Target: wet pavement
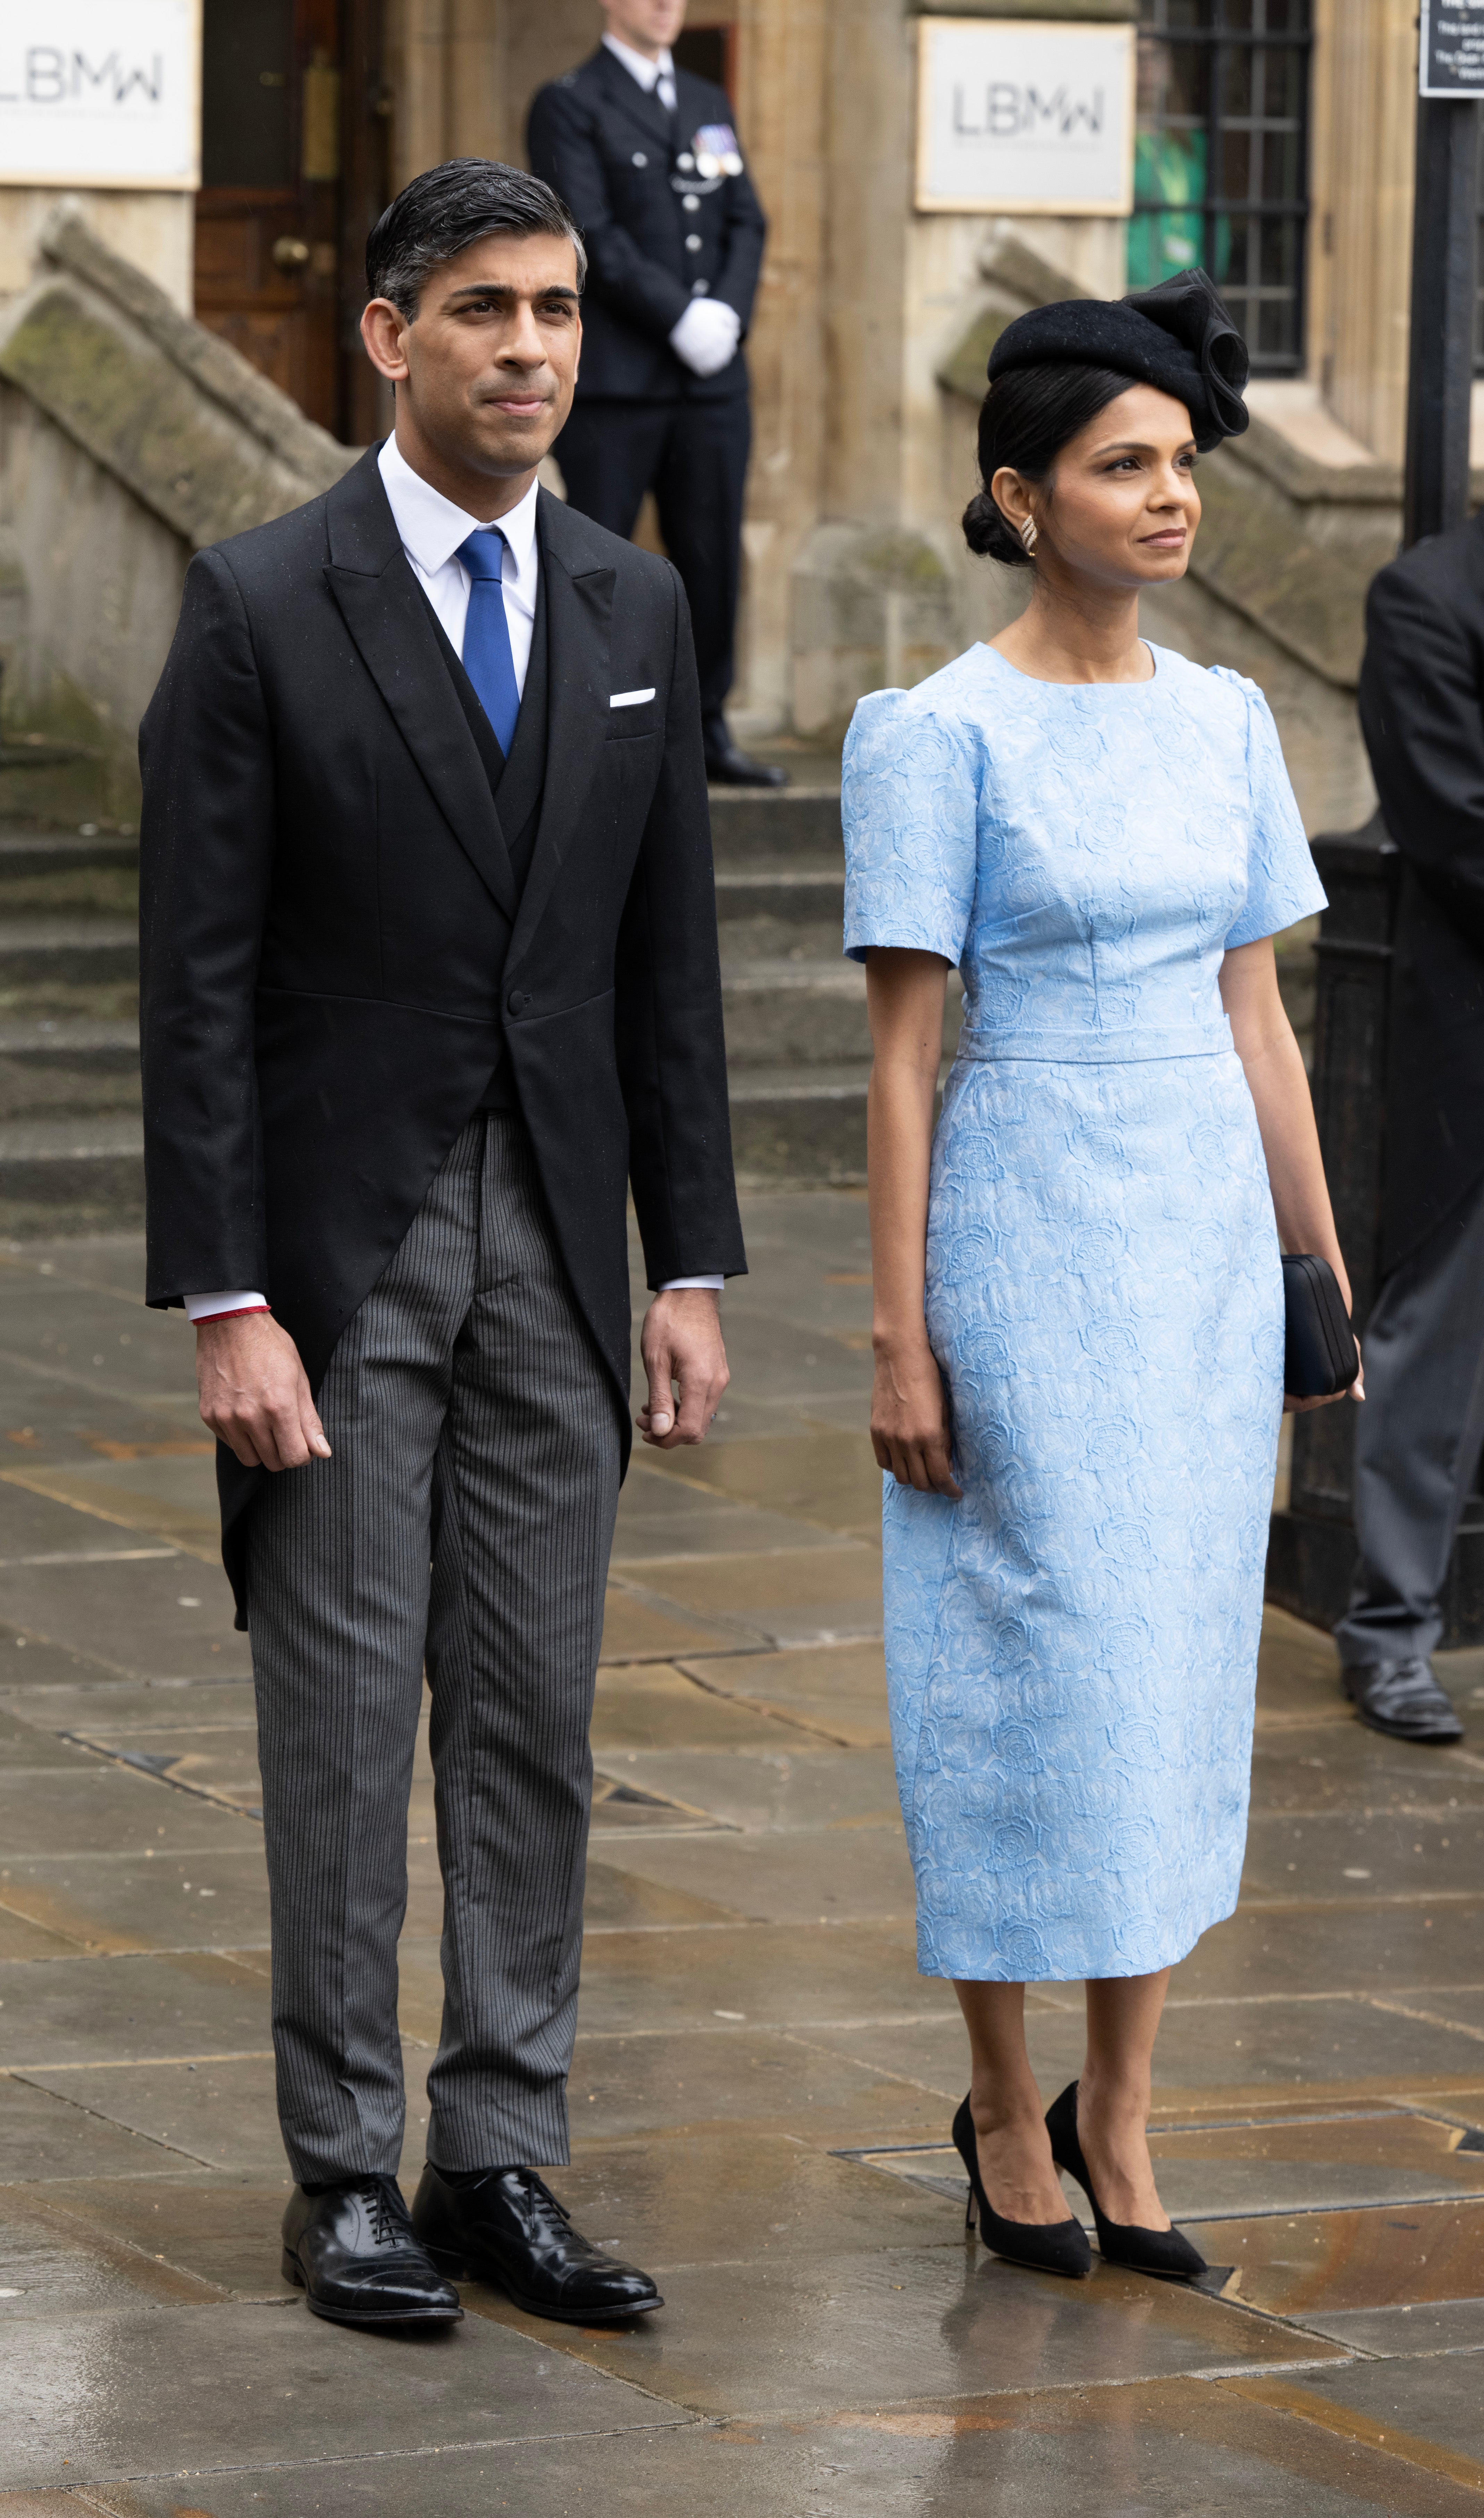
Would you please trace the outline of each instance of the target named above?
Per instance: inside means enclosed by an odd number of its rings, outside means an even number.
[[[827,1193],[748,1200],[752,1278],[725,1298],[735,1382],[705,1452],[637,1458],[621,1506],[595,1721],[596,1792],[571,2169],[552,2180],[584,2230],[656,2273],[667,2306],[628,2329],[543,2325],[474,2284],[455,2331],[412,2342],[316,2323],[279,2278],[276,2222],[287,2187],[272,2106],[266,1905],[249,1669],[217,1561],[211,1454],[194,1414],[189,1330],[139,1306],[140,1246],[132,1237],[0,1253],[0,2511],[130,2518],[510,2510],[540,2518],[601,2505],[674,2518],[706,2506],[758,2518],[1150,2512],[1446,2513],[1479,2508],[1484,2461],[1484,1654],[1440,1665],[1471,1729],[1460,1750],[1409,1751],[1363,1730],[1340,1701],[1328,1639],[1269,1614],[1244,1903],[1177,1972],[1158,2060],[1154,2144],[1165,2197],[1214,2268],[1195,2294],[1101,2266],[1080,2286],[1004,2266],[962,2239],[962,2178],[947,2133],[967,2070],[953,1995],[914,1973],[911,1883],[894,1798],[879,1650],[878,1480],[862,1428],[869,1371],[865,1203]],[[410,2100],[405,2181],[421,2167],[422,2079],[438,2029],[440,1898],[426,1755],[413,1784],[402,2009]],[[1031,2048],[1048,2100],[1079,2067],[1078,1989],[1031,1995]]]

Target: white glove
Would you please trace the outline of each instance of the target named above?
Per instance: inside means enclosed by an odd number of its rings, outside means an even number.
[[[741,333],[741,320],[735,309],[719,299],[694,298],[669,334],[669,342],[678,357],[700,377],[708,377],[727,366],[736,353]]]

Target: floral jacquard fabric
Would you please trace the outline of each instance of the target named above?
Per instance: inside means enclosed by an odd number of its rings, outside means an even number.
[[[916,1877],[921,1972],[968,1979],[1057,1980],[1143,1974],[1175,1962],[1235,1904],[1245,1841],[1263,1567],[1282,1396],[1283,1310],[1279,1248],[1255,1115],[1217,990],[1224,951],[1278,932],[1324,905],[1269,711],[1253,684],[1158,648],[1148,682],[1067,686],[1037,682],[980,645],[910,692],[877,692],[857,709],[845,751],[846,952],[908,946],[939,953],[963,972],[966,1021],[933,1143],[927,1248],[927,1329],[949,1390],[960,1503],[883,1482],[886,1649],[897,1779]]]

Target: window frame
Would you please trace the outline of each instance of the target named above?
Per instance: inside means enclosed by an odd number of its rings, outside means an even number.
[[[1291,347],[1277,352],[1249,339],[1252,376],[1298,377],[1307,369],[1308,252],[1312,208],[1310,178],[1314,33],[1312,0],[1296,0],[1307,22],[1301,27],[1236,26],[1226,23],[1226,0],[1197,0],[1208,22],[1198,25],[1171,25],[1162,21],[1170,0],[1141,0],[1136,31],[1140,54],[1151,44],[1204,51],[1209,57],[1204,115],[1136,122],[1140,132],[1204,130],[1208,180],[1222,171],[1222,138],[1231,131],[1262,132],[1271,127],[1267,116],[1226,114],[1226,57],[1244,50],[1251,58],[1273,50],[1300,54],[1302,90],[1295,118],[1297,194],[1272,200],[1231,196],[1208,190],[1203,199],[1180,206],[1151,195],[1135,195],[1129,219],[1177,215],[1201,221],[1203,266],[1217,279],[1217,230],[1223,220],[1233,228],[1240,222],[1251,239],[1252,223],[1257,223],[1259,258],[1263,222],[1290,222],[1293,233],[1293,280],[1292,285],[1243,282],[1222,286],[1223,299],[1247,339],[1246,321],[1258,329],[1257,311],[1264,303],[1287,302]],[[1265,0],[1247,0],[1251,16],[1266,15]]]

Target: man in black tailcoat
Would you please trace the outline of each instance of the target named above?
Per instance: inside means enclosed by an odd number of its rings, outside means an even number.
[[[254,1657],[273,1927],[273,2013],[280,2126],[296,2184],[283,2223],[282,2271],[320,2316],[368,2326],[457,2319],[464,2271],[494,2280],[530,2313],[591,2324],[660,2306],[653,2281],[581,2238],[534,2168],[565,2161],[591,1771],[587,1735],[617,1492],[628,1450],[627,1189],[657,1295],[645,1320],[646,1441],[700,1441],[726,1381],[716,1289],[743,1262],[732,1177],[712,877],[695,660],[677,574],[547,495],[535,474],[570,406],[580,347],[581,244],[561,202],[530,175],[482,160],[455,160],[415,179],[372,231],[363,340],[396,394],[396,431],[319,499],[192,561],[175,641],[143,728],[142,898],[148,1298],[195,1319],[202,1416],[218,1435],[225,1555]],[[410,2219],[396,2183],[405,2115],[396,1996],[409,1787],[426,1666],[444,1897],[444,2030],[429,2075],[428,2159]]]
[[[1439,1744],[1459,1739],[1463,1727],[1429,1661],[1444,1629],[1443,1595],[1453,1542],[1484,1446],[1484,516],[1418,544],[1378,574],[1369,595],[1360,714],[1386,827],[1404,858],[1392,981],[1382,1238],[1383,1281],[1365,1337],[1367,1403],[1357,1417],[1355,1510],[1361,1557],[1350,1604],[1337,1629],[1346,1690],[1367,1722],[1397,1737]]]
[[[531,166],[567,202],[583,236],[589,260],[582,370],[572,412],[555,449],[570,502],[615,533],[631,535],[645,492],[655,493],[662,537],[686,586],[694,625],[708,777],[719,783],[763,787],[786,784],[783,771],[749,760],[731,740],[723,709],[732,681],[750,420],[748,378],[743,353],[767,230],[740,150],[725,91],[674,65],[669,49],[684,21],[685,0],[602,0],[608,29],[591,59],[538,92],[530,110],[527,144]]]

